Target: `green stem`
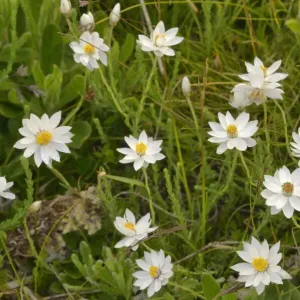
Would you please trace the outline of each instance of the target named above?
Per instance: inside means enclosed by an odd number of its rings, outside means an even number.
[[[251,177],[250,172],[245,161],[244,156],[242,152],[243,151],[239,151],[239,156],[240,154],[241,161],[245,169],[247,176],[248,179],[250,184],[251,184]]]
[[[61,181],[66,188],[71,188],[71,186],[64,176],[56,169],[52,167],[48,167],[49,170]]]
[[[300,226],[297,221],[295,217],[293,216],[292,215],[292,220],[295,226],[300,229]]]
[[[200,299],[204,299],[205,300],[206,298],[200,294],[198,293],[197,293],[191,289],[188,288],[184,286],[178,284],[174,282],[169,282],[168,284],[171,286],[184,290],[184,291],[189,293],[195,297]]]
[[[183,184],[185,189],[187,199],[190,213],[191,213],[191,218],[193,219],[194,214],[194,210],[192,202],[191,194],[190,192],[188,183],[186,175],[184,161],[182,155],[179,137],[178,134],[176,124],[176,120],[174,117],[172,122],[173,126],[173,128],[178,154],[179,161],[181,165],[182,169]]]
[[[265,135],[267,143],[267,147],[269,153],[270,151],[270,137],[268,129],[267,111],[267,106],[265,102],[263,103],[264,111],[264,127]]]
[[[115,106],[121,115],[127,120],[128,118],[126,114],[125,114],[120,106],[118,99],[115,96],[107,81],[106,80],[102,70],[100,66],[99,69],[99,71],[101,79],[102,79],[103,83],[107,89],[107,90],[111,96],[112,99],[115,105]]]
[[[284,110],[283,109],[279,104],[277,101],[274,101],[276,106],[278,107],[281,113],[284,125],[285,138],[285,142],[287,150],[290,156],[293,160],[294,161],[296,161],[292,154],[291,149],[290,151],[289,143],[288,130],[287,123]]]
[[[235,151],[234,157],[232,162],[232,166],[228,174],[227,179],[226,185],[224,187],[221,191],[217,193],[217,194],[212,201],[212,204],[214,204],[216,200],[224,194],[227,190],[232,180],[233,174],[236,167],[237,159],[238,155],[238,151]]]
[[[156,69],[157,59],[156,55],[154,59],[153,58],[153,63],[149,78],[148,79],[147,84],[143,92],[142,98],[136,115],[134,127],[134,133],[137,134],[139,121],[140,119],[141,113],[143,112],[146,98],[147,96],[148,91],[150,88],[151,81]]]
[[[142,168],[145,180],[145,187],[148,194],[149,200],[149,206],[154,226],[155,224],[155,213],[153,205],[153,201],[151,191],[149,186],[149,182],[147,173],[145,168],[144,167]]]

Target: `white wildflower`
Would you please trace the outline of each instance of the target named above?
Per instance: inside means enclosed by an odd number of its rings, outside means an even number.
[[[161,148],[162,140],[153,141],[153,138],[148,138],[146,132],[143,130],[138,139],[134,138],[133,136],[125,137],[126,142],[130,148],[118,148],[117,151],[121,153],[127,155],[119,162],[125,164],[134,163],[134,168],[136,171],[143,167],[147,167],[149,163],[153,165],[156,161],[164,159],[166,157],[161,153]]]
[[[60,157],[58,152],[70,153],[70,151],[66,144],[72,142],[70,138],[74,135],[70,132],[71,126],[63,126],[57,127],[61,120],[61,112],[59,111],[49,118],[47,114],[45,114],[40,118],[33,114],[30,114],[30,119],[22,119],[23,127],[19,129],[20,134],[25,137],[21,139],[13,146],[18,149],[25,149],[24,157],[31,157],[34,153],[34,159],[37,166],[39,167],[43,162],[49,166],[52,164],[52,160],[60,162]]]
[[[238,92],[245,95],[245,101],[249,101],[257,105],[261,104],[267,100],[267,98],[273,99],[277,99],[282,100],[283,90],[279,88],[280,84],[276,82],[269,82],[265,81],[264,72],[260,69],[247,75],[249,78],[249,83],[244,83],[238,84],[233,88],[232,92]]]
[[[115,245],[115,248],[128,247],[132,247],[133,251],[137,250],[139,242],[147,237],[149,232],[150,233],[154,231],[158,228],[156,227],[150,228],[151,222],[150,214],[148,213],[137,222],[133,213],[128,209],[126,209],[124,217],[116,217],[114,224],[117,230],[121,233],[127,237],[124,238]]]
[[[257,57],[255,57],[254,61],[254,65],[251,64],[246,62],[245,64],[247,69],[248,74],[244,74],[238,75],[241,79],[248,81],[251,81],[249,75],[252,73],[257,73],[257,71],[262,71],[264,75],[264,80],[267,82],[277,82],[284,79],[289,75],[285,73],[274,73],[277,71],[281,64],[281,60],[279,60],[274,63],[268,68],[266,68],[261,60]]]
[[[80,63],[87,67],[90,71],[91,70],[99,68],[97,60],[99,60],[107,67],[107,56],[105,52],[109,51],[109,47],[104,44],[104,39],[100,38],[97,32],[91,33],[87,31],[80,36],[80,42],[70,42],[70,46],[74,52],[74,58],[75,62]]]
[[[154,293],[160,291],[161,287],[167,284],[169,280],[169,278],[173,276],[173,265],[171,262],[171,257],[169,256],[165,257],[164,251],[160,250],[159,252],[154,251],[148,252],[144,252],[144,260],[140,259],[136,260],[137,265],[143,270],[133,273],[133,276],[137,279],[133,285],[139,287],[141,291],[147,288],[147,294],[150,298]]]
[[[280,241],[270,248],[266,240],[261,244],[252,236],[251,244],[243,242],[244,247],[243,251],[237,251],[237,253],[246,263],[240,263],[233,266],[230,268],[240,273],[239,274],[238,281],[241,282],[245,282],[245,287],[255,287],[258,294],[260,294],[264,291],[265,287],[271,283],[283,284],[282,279],[291,279],[291,276],[278,265],[282,257],[282,253],[278,253],[280,245]]]
[[[15,199],[15,195],[13,193],[9,192],[9,189],[15,184],[12,182],[7,182],[5,177],[0,177],[0,197],[11,200]]]
[[[300,156],[300,126],[298,129],[298,134],[294,132],[293,131],[292,135],[294,142],[289,143],[291,144],[291,148],[293,156],[297,157],[298,159]],[[299,159],[298,165],[300,166],[300,161]]]
[[[181,37],[177,37],[178,28],[173,28],[166,31],[164,24],[161,20],[157,25],[154,31],[151,33],[150,38],[144,35],[139,35],[139,40],[136,42],[141,45],[141,49],[144,51],[149,52],[153,51],[158,57],[162,57],[164,55],[171,56],[175,56],[175,51],[169,47],[179,44],[185,38]]]
[[[209,122],[209,126],[213,129],[207,133],[212,136],[208,141],[220,144],[217,149],[217,154],[222,154],[228,149],[236,148],[241,151],[245,151],[248,147],[252,147],[256,145],[256,141],[251,137],[258,129],[257,125],[258,121],[257,120],[249,122],[250,115],[244,112],[239,115],[235,120],[230,113],[231,112],[227,112],[225,116],[221,113],[218,113],[218,116],[220,123],[213,122]]]
[[[271,207],[271,214],[277,214],[282,210],[285,217],[290,218],[293,216],[294,210],[300,211],[300,168],[296,169],[291,173],[287,167],[283,166],[283,167],[275,172],[274,176],[266,175],[264,177],[265,181],[263,183],[266,189],[261,192],[262,197],[266,199],[266,205]]]

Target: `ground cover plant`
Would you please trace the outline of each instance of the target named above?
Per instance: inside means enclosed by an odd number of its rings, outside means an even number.
[[[299,64],[300,2],[273,0],[176,1],[90,0],[2,0],[0,8],[0,299],[185,299],[232,300],[237,299],[300,300],[299,284],[300,194]]]

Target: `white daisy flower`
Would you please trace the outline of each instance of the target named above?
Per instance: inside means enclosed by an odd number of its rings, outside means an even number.
[[[244,94],[245,101],[249,101],[257,105],[261,104],[267,100],[267,98],[273,99],[277,99],[282,100],[282,94],[284,93],[282,89],[279,89],[280,85],[276,82],[269,82],[265,81],[264,72],[260,69],[246,75],[249,77],[249,83],[244,83],[238,84],[233,88],[232,92],[236,93],[236,92],[240,93],[239,97],[243,97],[240,95]]]
[[[261,60],[257,57],[255,57],[254,64],[253,66],[252,64],[245,62],[248,74],[244,74],[238,75],[241,79],[248,81],[251,81],[250,77],[250,73],[255,73],[258,71],[263,71],[264,76],[264,80],[267,82],[277,82],[284,79],[288,76],[288,74],[282,73],[275,73],[275,71],[277,71],[281,64],[281,60],[279,60],[274,63],[268,68],[266,68]]]
[[[297,157],[298,159],[300,156],[300,126],[298,129],[298,134],[294,132],[292,134],[294,142],[289,143],[291,144],[291,149],[293,156]],[[298,165],[300,166],[300,161],[299,159]]]
[[[60,10],[62,14],[69,14],[70,12],[72,7],[71,6],[71,2],[68,0],[61,0],[60,6]]]
[[[125,164],[134,162],[134,168],[136,171],[143,167],[147,167],[149,163],[153,165],[156,161],[164,159],[166,157],[161,153],[161,148],[162,140],[153,141],[153,138],[148,138],[146,132],[143,130],[138,139],[134,138],[133,136],[125,137],[126,142],[130,148],[118,148],[117,151],[121,153],[127,155],[119,162]]]
[[[239,115],[235,120],[230,113],[231,112],[227,112],[225,116],[221,113],[218,113],[220,124],[215,122],[209,122],[209,126],[213,129],[207,133],[212,136],[208,141],[220,144],[217,149],[217,154],[222,154],[228,149],[232,149],[236,148],[241,151],[245,151],[248,147],[252,147],[256,145],[256,141],[251,137],[258,129],[257,125],[258,121],[257,120],[249,122],[250,115],[244,112]]]
[[[93,29],[95,24],[94,23],[94,18],[92,13],[90,12],[87,13],[89,14],[83,14],[80,19],[80,27],[85,30],[89,30]]]
[[[179,44],[185,38],[181,37],[177,37],[178,28],[173,28],[166,31],[164,24],[161,20],[157,25],[154,31],[151,33],[150,38],[144,35],[139,35],[139,40],[136,42],[141,45],[141,49],[146,52],[150,52],[153,51],[158,57],[162,57],[164,55],[171,56],[175,56],[175,51],[169,47]]]
[[[114,7],[110,14],[109,19],[109,23],[111,27],[115,27],[119,21],[121,16],[120,12],[121,6],[120,8],[120,3],[117,3]]]
[[[245,97],[245,95],[244,91],[235,91],[229,102],[229,104],[233,107],[238,109],[246,107],[252,104],[248,97]]]
[[[187,76],[185,76],[182,80],[182,91],[185,97],[189,97],[191,93],[191,85],[189,80]]]
[[[70,153],[69,148],[65,144],[72,142],[70,138],[74,135],[68,131],[72,128],[69,126],[63,126],[57,127],[61,119],[61,110],[50,117],[45,113],[40,120],[35,114],[30,114],[30,118],[22,120],[23,127],[19,129],[20,134],[25,137],[21,139],[13,146],[18,149],[26,149],[24,153],[24,157],[29,157],[34,154],[34,159],[37,166],[39,167],[43,162],[49,166],[52,164],[52,160],[60,162],[60,157],[58,152]]]
[[[5,177],[0,177],[0,199],[1,197],[6,199],[13,200],[15,199],[15,195],[13,193],[9,192],[9,189],[15,184],[12,182],[7,182]]]
[[[271,214],[278,214],[281,210],[287,218],[291,218],[293,216],[294,210],[300,211],[300,168],[296,169],[291,174],[287,167],[283,166],[283,167],[275,172],[274,176],[266,175],[264,177],[265,181],[263,183],[266,189],[261,192],[262,197],[266,199],[266,205],[271,207]]]
[[[160,250],[159,252],[154,251],[148,252],[144,252],[144,259],[137,259],[136,262],[138,266],[142,269],[142,271],[138,271],[132,274],[137,279],[133,285],[138,287],[142,290],[148,288],[147,293],[148,297],[151,297],[154,293],[160,291],[161,287],[167,284],[170,278],[173,274],[173,264],[171,264],[171,257],[169,256],[165,257],[164,251]]]
[[[230,268],[240,273],[237,281],[241,282],[245,282],[245,287],[249,287],[251,286],[255,287],[258,294],[260,294],[264,291],[265,287],[271,283],[283,284],[282,279],[291,279],[291,276],[279,266],[277,265],[280,261],[282,257],[282,253],[278,253],[280,245],[280,241],[270,248],[266,240],[261,244],[252,236],[251,244],[244,242],[243,243],[244,248],[243,251],[237,251],[237,253],[246,263],[240,263],[233,266]]]
[[[138,242],[148,237],[148,233],[155,231],[157,227],[150,228],[151,224],[150,212],[143,217],[136,223],[135,215],[128,209],[126,209],[123,219],[122,217],[116,217],[116,220],[114,221],[114,225],[119,232],[127,237],[124,238],[115,245],[115,248],[128,247],[132,247],[133,251],[137,250],[139,245],[138,246]]]
[[[70,42],[70,46],[75,53],[74,58],[75,62],[80,63],[87,67],[90,71],[91,70],[99,68],[97,60],[99,60],[107,67],[107,56],[105,52],[109,51],[109,47],[104,44],[104,39],[100,38],[98,32],[91,33],[87,31],[80,36],[80,42]]]

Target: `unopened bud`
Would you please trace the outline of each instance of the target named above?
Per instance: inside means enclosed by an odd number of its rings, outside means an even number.
[[[83,14],[80,19],[80,27],[85,30],[90,30],[94,28],[94,18],[92,13],[90,12],[87,13],[89,14]]]
[[[189,79],[185,76],[182,81],[182,91],[184,95],[184,96],[189,97],[191,92],[191,85]]]
[[[61,0],[60,9],[61,13],[64,14],[69,14],[71,10],[72,6],[71,8],[71,4],[69,0]]]
[[[120,3],[117,3],[114,7],[109,17],[109,23],[112,28],[115,27],[118,22],[119,22],[120,18]]]
[[[29,208],[29,213],[33,214],[38,212],[40,210],[42,201],[37,201],[33,202]]]

